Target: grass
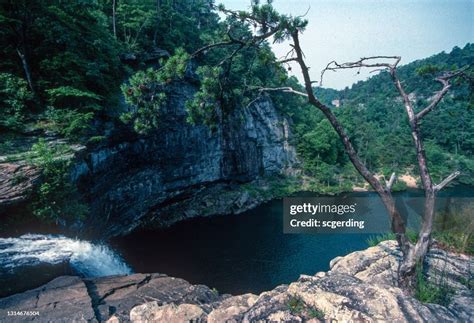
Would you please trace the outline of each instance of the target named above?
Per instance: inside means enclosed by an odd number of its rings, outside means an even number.
[[[396,240],[396,236],[395,233],[390,232],[382,234],[376,235],[370,237],[366,240],[367,244],[371,247],[378,245],[380,242],[390,240]],[[407,229],[406,234],[408,238],[412,243],[416,242],[418,237],[416,232],[412,230],[408,230]]]
[[[302,313],[305,308],[305,304],[301,298],[296,296],[294,296],[289,299],[287,306],[291,314],[298,314]]]
[[[424,303],[431,303],[438,304],[444,306],[448,306],[454,293],[454,289],[449,286],[447,282],[446,275],[447,274],[445,270],[438,275],[429,280],[423,271],[423,268],[421,264],[418,264],[416,268],[416,273],[415,298]]]
[[[439,245],[445,249],[456,252],[465,254],[474,255],[474,237],[472,233],[462,232],[451,232],[434,232],[433,237],[439,244]]]
[[[379,244],[380,242],[390,240],[394,240],[396,239],[396,235],[395,234],[390,232],[391,233],[387,233],[378,235],[371,236],[366,240],[367,244],[371,247],[373,247]]]
[[[474,202],[468,202],[466,203],[454,203],[448,205],[448,210],[438,213],[435,218],[433,237],[441,246],[448,250],[465,254],[474,255],[474,237],[473,233],[474,229],[474,220],[472,216],[474,213]]]
[[[325,314],[323,311],[318,309],[314,307],[309,306],[306,304],[304,302],[299,296],[293,296],[288,300],[287,307],[291,314],[296,315],[300,315],[307,316],[311,318],[315,318],[319,320],[324,320]]]
[[[474,289],[474,280],[470,279],[472,278],[472,275],[467,278],[463,277],[461,277],[459,278],[459,282],[465,286],[470,290]]]
[[[308,308],[307,311],[310,318],[315,318],[319,320],[324,320],[325,316],[325,313],[322,311],[315,308]]]

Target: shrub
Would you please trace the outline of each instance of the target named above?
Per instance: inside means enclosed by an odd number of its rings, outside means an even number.
[[[80,112],[76,110],[56,109],[51,107],[46,111],[46,116],[49,122],[46,126],[47,129],[57,132],[69,139],[75,141],[85,134],[88,129],[90,129],[90,123],[94,116],[93,112]]]
[[[44,139],[40,139],[37,143],[33,145],[29,158],[30,163],[38,167],[42,170],[42,182],[39,187],[34,193],[31,205],[33,214],[37,217],[46,222],[64,223],[64,221],[82,218],[87,214],[87,207],[78,200],[76,190],[69,180],[69,174],[70,160],[64,155],[69,152],[67,145],[59,145],[55,147],[50,147]]]
[[[139,71],[130,77],[128,84],[122,84],[121,89],[126,102],[131,108],[131,110],[122,114],[119,118],[125,123],[131,123],[135,131],[141,134],[145,134],[159,126],[165,104],[167,104],[166,85],[177,79],[184,77],[189,59],[189,55],[183,49],[177,49],[175,54],[166,61],[161,68],[157,70],[150,68],[145,71]]]
[[[32,92],[28,89],[26,81],[14,75],[7,73],[0,73],[0,104],[2,111],[0,114],[0,129],[3,128],[9,130],[17,131],[21,130],[24,122],[28,105],[33,98]]]

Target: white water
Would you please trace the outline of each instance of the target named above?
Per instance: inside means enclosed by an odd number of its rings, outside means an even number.
[[[21,266],[32,266],[39,263],[43,263],[58,264],[65,261],[69,261],[70,265],[77,273],[86,277],[96,277],[112,275],[128,274],[132,273],[131,268],[122,260],[120,256],[111,249],[105,245],[99,244],[93,244],[87,241],[73,239],[58,235],[25,234],[17,238],[0,238],[0,268],[11,270]]]

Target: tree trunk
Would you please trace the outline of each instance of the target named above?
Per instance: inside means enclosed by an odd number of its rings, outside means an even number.
[[[406,235],[406,227],[405,222],[396,208],[394,199],[389,189],[385,189],[377,178],[369,171],[356,152],[348,136],[334,114],[331,109],[318,100],[314,95],[312,87],[312,83],[309,74],[309,70],[305,63],[299,41],[298,32],[295,32],[291,35],[294,42],[294,47],[296,54],[296,60],[301,68],[305,85],[305,89],[308,95],[309,103],[319,109],[323,113],[339,136],[350,159],[352,163],[361,176],[366,180],[382,199],[383,203],[389,214],[391,222],[391,228],[396,235],[398,243],[404,255],[406,255],[412,247]]]
[[[422,225],[418,235],[418,240],[413,248],[409,249],[402,262],[399,269],[402,284],[410,286],[414,281],[414,275],[417,264],[423,264],[424,258],[429,248],[431,241],[431,236],[435,212],[436,192],[438,189],[434,186],[427,164],[426,156],[418,125],[420,118],[424,115],[417,116],[414,111],[413,107],[409,98],[396,75],[395,69],[391,70],[392,81],[402,97],[410,125],[412,138],[415,145],[418,164],[421,179],[425,194],[424,214],[423,215]]]
[[[116,0],[113,0],[112,5],[112,19],[113,33],[115,38],[117,38],[116,25]]]
[[[16,50],[19,57],[22,63],[22,64],[29,87],[35,97],[35,90],[33,84],[32,78],[28,62],[25,56],[25,54],[21,53],[21,51],[17,48]]]

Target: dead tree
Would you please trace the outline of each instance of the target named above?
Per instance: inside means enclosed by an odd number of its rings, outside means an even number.
[[[409,240],[406,234],[406,224],[396,207],[391,191],[396,178],[395,172],[389,180],[382,183],[367,167],[360,158],[344,128],[330,108],[319,100],[315,95],[313,89],[313,84],[318,82],[311,80],[309,71],[300,42],[299,36],[306,26],[307,22],[298,17],[285,16],[274,11],[271,5],[253,5],[251,12],[236,11],[228,10],[221,6],[217,9],[226,14],[234,17],[258,29],[254,39],[261,41],[273,37],[274,41],[289,40],[291,49],[283,59],[277,62],[281,64],[297,63],[300,67],[304,82],[305,93],[288,87],[274,88],[260,88],[259,91],[281,91],[301,95],[307,98],[308,102],[324,114],[342,141],[346,153],[359,174],[364,178],[379,195],[390,217],[392,230],[395,234],[400,248],[403,254],[403,259],[399,268],[400,283],[405,286],[410,285],[413,280],[416,264],[423,260],[429,247],[433,223],[436,193],[458,176],[460,172],[455,172],[438,184],[434,184],[431,178],[427,163],[419,128],[419,123],[422,118],[437,107],[450,88],[450,79],[459,75],[462,71],[447,73],[435,79],[444,86],[434,97],[430,104],[420,112],[416,113],[397,76],[396,71],[400,58],[395,56],[380,56],[365,58],[353,63],[339,64],[335,62],[330,62],[324,71],[331,70],[365,67],[388,70],[395,86],[402,97],[407,114],[409,118],[411,133],[414,143],[422,182],[426,197],[424,209],[424,216],[417,243],[413,245]],[[391,60],[395,63],[377,63],[377,60]],[[225,42],[210,46],[226,46]],[[235,44],[235,40],[228,41]],[[247,46],[247,42],[242,46]]]
[[[435,80],[442,84],[442,89],[435,93],[431,101],[427,106],[416,113],[412,103],[397,75],[397,67],[402,57],[394,56],[376,56],[363,58],[358,61],[340,64],[334,61],[329,63],[325,69],[321,72],[321,82],[323,76],[326,71],[334,71],[342,69],[363,68],[369,68],[377,70],[387,70],[395,87],[402,98],[404,106],[408,119],[411,134],[415,148],[420,176],[425,195],[423,218],[417,241],[415,245],[409,243],[400,267],[400,273],[403,277],[407,277],[414,271],[416,264],[422,261],[428,250],[430,244],[435,211],[436,194],[458,176],[460,175],[460,171],[455,171],[439,183],[435,184],[432,180],[428,166],[422,138],[420,134],[420,122],[425,116],[436,108],[447,93],[451,87],[450,80],[455,77],[464,75],[464,69],[444,73]],[[393,63],[387,63],[390,59]]]

